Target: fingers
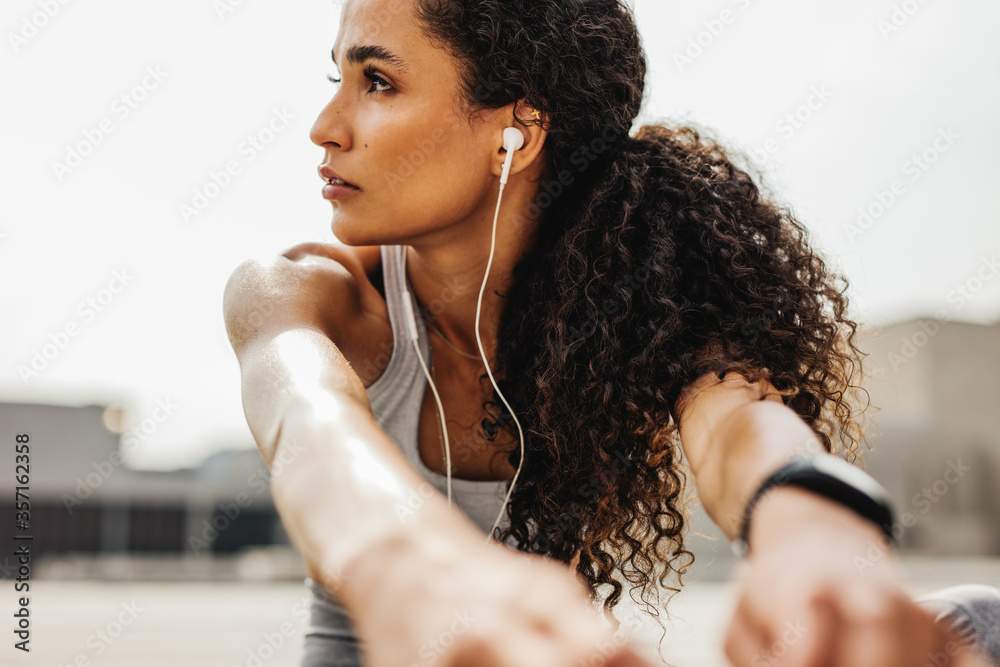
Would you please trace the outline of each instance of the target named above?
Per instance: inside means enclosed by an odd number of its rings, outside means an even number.
[[[959,644],[950,629],[935,623],[932,616],[912,601],[904,592],[858,586],[832,591],[816,598],[811,610],[809,632],[804,641],[790,652],[782,667],[910,667],[928,665],[940,667],[962,667],[962,660],[969,661],[973,659],[963,656],[960,661],[951,659],[959,654]],[[976,664],[968,661],[968,667]]]
[[[763,667],[767,664],[769,643],[768,636],[763,629],[764,625],[751,608],[749,595],[744,591],[739,597],[738,603],[727,630],[724,643],[724,652],[731,663],[737,667]]]
[[[783,619],[774,619],[766,617],[756,610],[747,595],[742,596],[727,633],[725,647],[726,655],[735,667],[829,667],[853,664],[838,657],[837,648],[838,631],[844,624],[831,593],[822,591],[815,594],[806,608]]]
[[[464,637],[445,663],[446,667],[579,667],[583,666],[624,667],[655,667],[630,646],[618,632],[613,636],[606,632],[598,634],[591,633],[587,638],[560,636],[550,631],[533,628],[499,637],[495,634],[476,634]]]
[[[813,598],[802,622],[795,624],[794,629],[785,664],[806,667],[831,667],[842,664],[848,664],[838,657],[835,638],[838,625],[842,620],[830,593],[823,593]]]
[[[859,667],[911,667],[915,665],[923,665],[924,661],[915,658],[912,650],[915,638],[907,632],[912,629],[907,621],[907,614],[896,599],[879,590],[862,586],[855,586],[846,591],[839,591],[835,599],[838,613],[843,620],[843,628],[837,641],[838,651],[837,664]]]

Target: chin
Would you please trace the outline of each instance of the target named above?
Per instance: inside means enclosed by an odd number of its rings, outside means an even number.
[[[357,224],[353,224],[347,216],[343,216],[339,212],[335,212],[331,225],[331,231],[336,238],[345,245],[354,246],[375,245],[380,244],[372,239],[372,228]]]

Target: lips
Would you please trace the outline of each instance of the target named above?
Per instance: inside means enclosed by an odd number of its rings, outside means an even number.
[[[326,165],[320,165],[318,170],[321,178],[332,185],[341,185],[361,190],[358,186],[350,182],[342,176]]]

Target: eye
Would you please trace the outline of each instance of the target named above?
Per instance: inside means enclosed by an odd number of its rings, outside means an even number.
[[[342,83],[342,79],[333,77],[331,74],[327,74],[327,79],[332,82],[336,84]]]
[[[391,90],[391,86],[384,79],[374,72],[370,65],[364,69],[364,75],[375,84],[376,88],[381,85],[386,87],[383,89],[377,89],[371,92],[384,92]]]

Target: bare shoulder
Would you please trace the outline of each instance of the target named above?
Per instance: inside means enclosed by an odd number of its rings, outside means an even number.
[[[372,264],[372,246],[357,254],[347,246],[313,242],[295,244],[272,257],[247,259],[235,268],[226,285],[223,302],[227,332],[237,355],[257,341],[269,339],[288,329],[305,327],[320,331],[332,341],[355,368],[364,362],[374,345],[387,333],[391,342],[391,332],[384,300],[368,279],[366,264]],[[366,386],[371,383],[361,376]]]
[[[322,265],[324,259],[330,260],[339,264],[346,269],[360,282],[361,278],[366,277],[376,265],[380,265],[381,246],[349,246],[337,243],[304,242],[295,245],[282,252],[281,256],[293,261],[304,263],[318,263]]]

